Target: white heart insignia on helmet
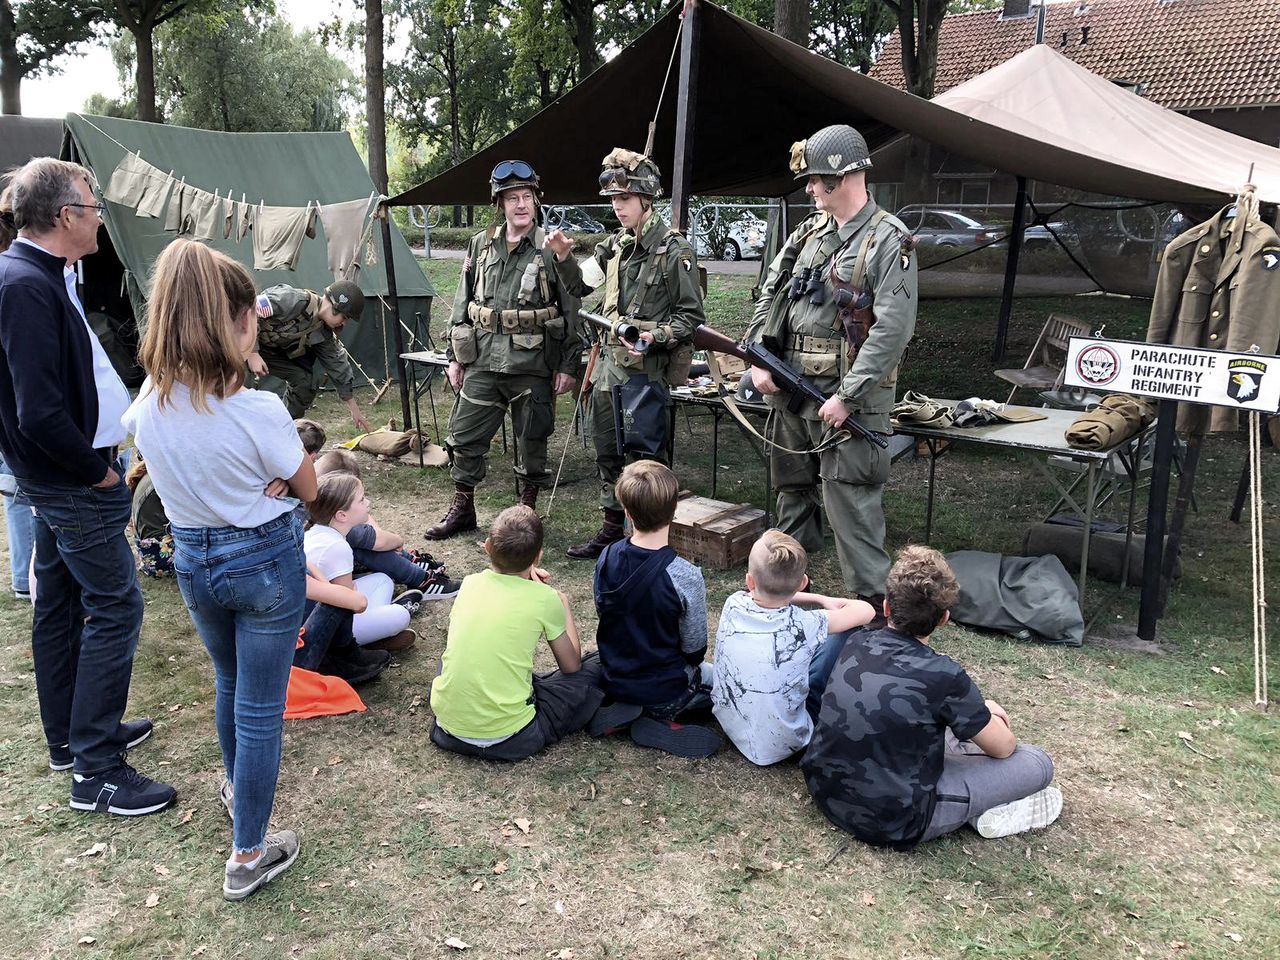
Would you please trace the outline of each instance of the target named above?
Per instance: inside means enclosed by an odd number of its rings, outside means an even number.
[[[827,160],[830,166],[835,169],[839,169],[843,158],[841,154],[833,154],[827,156]]]

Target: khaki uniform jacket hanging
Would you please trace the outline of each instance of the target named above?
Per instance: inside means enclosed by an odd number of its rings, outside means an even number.
[[[1255,345],[1259,353],[1274,354],[1280,341],[1280,240],[1273,229],[1260,221],[1248,223],[1238,244],[1231,237],[1231,222],[1225,208],[1209,220],[1176,237],[1166,248],[1161,265],[1146,338],[1148,342],[1248,353]],[[1180,432],[1221,432],[1239,429],[1239,412],[1228,408],[1181,404],[1177,424]]]

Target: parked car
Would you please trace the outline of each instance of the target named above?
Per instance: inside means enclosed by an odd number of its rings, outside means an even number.
[[[699,229],[695,239],[695,251],[700,259],[735,261],[743,259],[759,259],[763,251],[767,235],[768,226],[766,221],[751,213],[743,213],[730,226],[718,251],[712,251],[706,231]]]
[[[596,234],[607,232],[605,225],[581,208],[574,206],[548,206],[543,209],[543,221],[544,229],[560,229],[566,232],[578,232]]]
[[[920,205],[910,205],[899,210],[896,216],[918,239],[921,246],[956,251],[975,248],[1004,238],[1008,232],[1006,228],[981,222],[957,211],[931,208]]]

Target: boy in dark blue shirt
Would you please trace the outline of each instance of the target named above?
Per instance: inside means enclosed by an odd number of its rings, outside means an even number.
[[[670,469],[655,461],[641,460],[626,467],[616,485],[616,495],[633,527],[632,536],[607,546],[597,563],[593,590],[598,613],[597,641],[607,699],[587,729],[595,737],[629,728],[633,742],[687,757],[707,757],[719,749],[719,736],[711,728],[679,722],[695,714],[710,712],[711,670],[704,662],[708,637],[704,578],[698,568],[675,554],[668,537],[678,498],[678,482]]]
[[[817,723],[802,765],[814,802],[830,821],[867,843],[903,850],[970,824],[984,837],[1001,837],[1050,825],[1062,811],[1062,793],[1051,784],[1053,763],[1040,748],[1017,743],[1006,713],[995,701],[984,700],[963,667],[928,646],[929,634],[947,622],[959,590],[954,574],[940,552],[912,545],[901,552],[886,582],[884,609],[887,627],[854,635],[842,650],[824,692]]]

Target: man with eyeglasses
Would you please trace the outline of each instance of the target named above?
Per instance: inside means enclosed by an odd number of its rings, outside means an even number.
[[[551,485],[546,446],[554,427],[553,396],[573,391],[580,352],[577,313],[578,303],[557,275],[550,252],[543,249],[544,234],[540,226],[540,181],[533,167],[523,160],[497,163],[490,177],[491,198],[500,216],[492,227],[474,236],[468,246],[450,320],[448,380],[457,394],[446,443],[451,455],[451,474],[455,484],[455,496],[444,518],[425,532],[427,539],[441,540],[476,528],[475,487],[485,478],[487,451],[508,410],[512,416],[519,502],[535,509],[539,491]]]
[[[130,403],[128,393],[87,322],[75,288],[74,263],[97,250],[101,208],[95,198],[93,174],[82,166],[50,158],[37,158],[13,174],[13,214],[19,237],[0,258],[0,451],[15,475],[19,496],[34,508],[35,572],[32,646],[38,698],[52,771],[74,770],[69,802],[72,809],[138,817],[172,805],[177,791],[142,775],[125,762],[125,751],[151,735],[151,720],[122,721],[143,614],[133,555],[124,533],[131,514],[131,496],[122,479],[117,446],[127,438],[120,418]]]

